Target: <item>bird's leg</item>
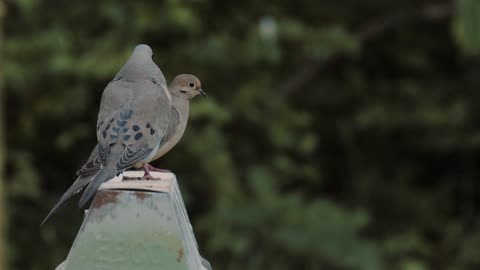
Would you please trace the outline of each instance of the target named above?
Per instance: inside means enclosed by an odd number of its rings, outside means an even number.
[[[155,168],[150,165],[146,163],[146,164],[143,165],[143,169],[145,173],[144,174],[143,179],[146,180],[159,180],[162,178],[157,178],[153,177],[150,173],[150,171],[155,171],[150,169],[153,168]]]
[[[151,171],[156,172],[164,172],[162,173],[170,172],[170,170],[166,170],[157,168],[152,166],[147,163],[142,166],[142,167],[144,171],[144,176],[140,178],[138,177],[132,177],[126,176],[124,175],[122,180],[159,180],[162,178],[157,178],[153,177],[150,173]]]
[[[149,171],[161,172],[168,173],[172,171],[165,169],[160,169],[153,166],[149,164],[145,164],[144,167],[145,169],[145,165],[147,167]]]

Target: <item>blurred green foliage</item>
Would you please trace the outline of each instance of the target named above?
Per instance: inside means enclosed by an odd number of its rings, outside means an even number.
[[[210,98],[193,100],[189,126],[181,144],[154,165],[173,170],[178,176],[202,253],[216,269],[427,270],[467,270],[480,268],[479,190],[480,134],[480,61],[476,56],[480,50],[480,12],[477,0],[441,1],[357,1],[351,0],[329,1],[209,1],[205,0],[71,1],[10,0],[7,5],[4,77],[6,86],[7,176],[9,223],[9,255],[11,269],[51,270],[65,257],[81,222],[82,213],[73,202],[44,227],[37,226],[50,208],[73,180],[73,174],[87,157],[95,142],[95,128],[99,99],[104,87],[123,64],[136,44],[145,43],[153,47],[155,60],[169,80],[178,73],[193,73],[199,76]]]
[[[0,106],[2,106],[0,109],[0,269],[6,269],[7,265],[7,256],[6,252],[7,248],[6,231],[7,221],[5,191],[4,177],[6,149],[5,139],[4,116],[4,110],[3,106],[4,102],[3,75],[2,77],[3,58],[3,54],[0,54]],[[3,40],[3,24],[5,13],[5,8],[4,1],[0,1],[0,49],[4,43]]]

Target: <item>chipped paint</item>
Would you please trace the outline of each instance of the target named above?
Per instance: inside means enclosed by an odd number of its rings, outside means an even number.
[[[144,199],[148,198],[152,196],[151,193],[147,192],[140,191],[136,191],[132,194],[139,200],[146,200]]]
[[[177,255],[176,259],[178,263],[179,262],[180,263],[183,257],[184,253],[184,252],[183,248],[181,248],[177,251]]]
[[[116,191],[113,190],[109,191],[101,191],[97,192],[97,195],[96,195],[91,207],[93,209],[100,208],[107,204],[113,204],[117,203],[118,199],[118,195],[120,194],[120,191]]]

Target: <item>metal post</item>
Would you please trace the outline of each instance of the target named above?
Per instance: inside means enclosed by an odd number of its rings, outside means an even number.
[[[103,184],[97,193],[81,227],[65,262],[60,265],[56,270],[111,270],[148,270],[152,269],[185,270],[211,270],[210,264],[200,256],[193,232],[176,179],[174,174],[152,172],[152,176],[162,178],[162,180],[137,180],[121,181],[122,176],[117,177]],[[141,177],[144,173],[134,171],[124,173],[129,177]]]

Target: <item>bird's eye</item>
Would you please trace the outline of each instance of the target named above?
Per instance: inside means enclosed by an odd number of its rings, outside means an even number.
[[[189,85],[192,89],[193,88],[195,87],[195,83],[191,82],[190,81]]]

